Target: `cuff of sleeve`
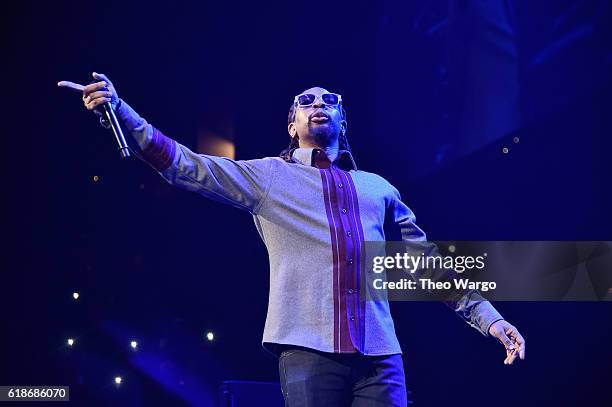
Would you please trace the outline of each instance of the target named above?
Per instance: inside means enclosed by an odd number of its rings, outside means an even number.
[[[477,305],[475,312],[476,312],[476,316],[475,320],[484,336],[490,336],[489,331],[492,324],[500,320],[504,319],[500,313],[496,310],[490,302],[486,300]]]
[[[132,131],[137,129],[143,125],[144,120],[124,101],[120,99],[115,109],[116,114],[118,119],[121,123],[128,131]]]
[[[486,336],[491,337],[490,333],[489,332],[490,328],[494,323],[505,319],[503,318],[500,317],[500,318],[494,320],[489,323],[486,330]]]
[[[152,126],[150,126],[144,118],[143,118],[123,100],[121,98],[116,107],[115,111],[118,119],[122,125],[132,136],[136,141],[141,149],[145,149],[150,142],[152,137]]]

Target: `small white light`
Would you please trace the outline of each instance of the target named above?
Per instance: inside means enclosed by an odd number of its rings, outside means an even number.
[[[114,380],[117,385],[121,384],[122,382],[122,377],[118,376],[114,378]]]
[[[214,336],[212,332],[208,332],[206,335],[207,340],[212,341],[214,338]]]
[[[448,249],[450,253],[454,253],[456,249],[457,248],[453,245],[449,245]]]
[[[136,349],[138,346],[138,345],[137,341],[133,340],[130,343],[130,345],[132,349]]]
[[[74,340],[73,338],[68,338],[67,343],[69,346],[73,346],[75,341]]]
[[[77,292],[73,292],[73,295],[72,295],[75,300],[77,300],[80,296],[81,295]]]

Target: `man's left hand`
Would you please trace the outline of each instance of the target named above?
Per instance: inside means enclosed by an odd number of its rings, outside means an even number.
[[[504,345],[507,355],[504,364],[512,365],[518,354],[520,359],[525,360],[525,340],[514,326],[504,320],[500,320],[491,325],[489,329],[489,334],[499,340]]]

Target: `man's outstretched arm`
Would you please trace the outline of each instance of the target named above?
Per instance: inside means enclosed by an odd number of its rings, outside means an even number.
[[[93,77],[99,81],[85,86],[66,81],[59,82],[57,86],[69,88],[82,94],[83,103],[87,109],[99,115],[98,107],[109,101],[123,127],[137,144],[136,154],[153,167],[171,184],[192,191],[197,192],[211,199],[229,204],[253,213],[257,212],[264,200],[272,181],[272,159],[240,160],[198,154],[165,135],[143,118],[124,101],[120,99],[113,85],[105,75],[94,73]]]
[[[445,304],[455,311],[461,318],[484,335],[494,337],[505,347],[506,353],[504,364],[512,364],[517,356],[524,360],[526,345],[524,339],[515,327],[506,321],[490,302],[483,298],[479,290],[457,290],[449,297],[444,300]],[[427,256],[436,256],[438,252],[437,246],[427,241],[426,234],[416,224],[415,214],[402,202],[399,192],[394,188],[395,197],[392,207],[395,223],[400,227],[402,240],[407,245],[419,249],[413,252],[424,251]],[[431,278],[435,281],[442,281],[456,276],[453,270],[444,270],[444,272],[435,273]],[[410,275],[415,279],[420,278],[418,271]]]

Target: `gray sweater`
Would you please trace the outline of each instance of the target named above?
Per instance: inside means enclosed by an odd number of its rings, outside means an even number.
[[[120,121],[139,146],[139,156],[157,170],[161,176],[171,184],[250,212],[269,254],[270,272],[269,302],[262,343],[267,350],[276,353],[278,345],[296,345],[327,352],[345,353],[360,352],[366,355],[384,355],[401,353],[387,299],[367,300],[363,292],[364,243],[385,241],[383,225],[386,216],[390,216],[401,230],[402,240],[407,244],[426,241],[425,233],[416,225],[414,213],[401,201],[399,191],[383,178],[375,174],[357,169],[350,152],[343,150],[332,164],[321,150],[300,148],[293,151],[290,162],[278,157],[248,160],[238,160],[198,154],[164,135],[122,101],[117,110]],[[488,335],[489,326],[503,317],[475,290],[465,290],[446,303],[462,318],[484,335]]]

